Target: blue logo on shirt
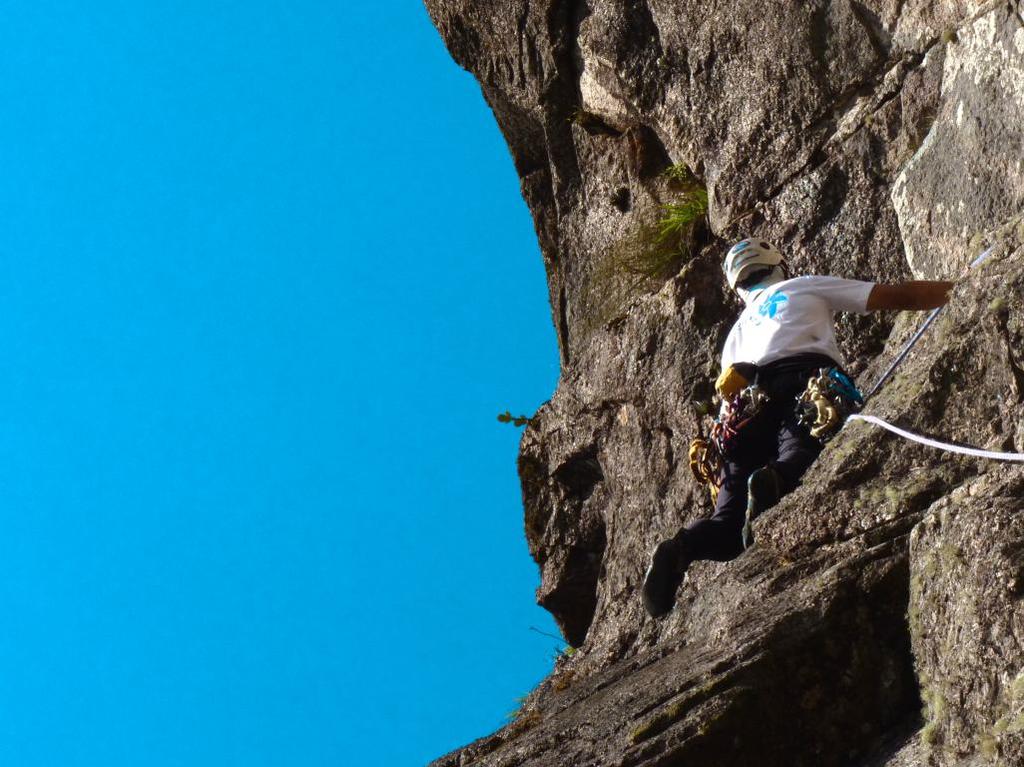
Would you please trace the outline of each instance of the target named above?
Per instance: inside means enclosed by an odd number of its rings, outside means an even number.
[[[788,298],[783,292],[776,292],[763,301],[758,308],[758,313],[763,317],[774,319],[782,304],[788,302]]]

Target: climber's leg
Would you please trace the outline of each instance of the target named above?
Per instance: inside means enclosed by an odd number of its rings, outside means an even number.
[[[728,461],[723,468],[723,479],[719,490],[714,514],[709,518],[700,519],[679,530],[672,538],[660,542],[652,553],[644,579],[642,592],[645,609],[655,618],[668,613],[674,605],[676,593],[684,578],[686,570],[694,560],[730,561],[743,552],[741,533],[745,519],[747,478],[753,468],[763,463],[766,457],[747,447],[748,462]]]
[[[753,543],[752,523],[761,513],[775,505],[782,497],[796,488],[800,479],[822,450],[822,444],[808,433],[808,429],[800,424],[794,411],[787,410],[780,413],[780,421],[777,434],[777,453],[775,458],[753,472],[748,480],[748,498],[742,534],[743,548],[749,547]]]
[[[779,493],[780,497],[795,489],[803,475],[821,453],[823,446],[819,440],[811,436],[807,428],[798,422],[794,411],[785,415],[778,433],[778,454],[776,459],[770,462],[770,466],[775,470],[780,481]]]
[[[660,542],[651,555],[642,588],[643,604],[652,617],[660,617],[668,613],[674,605],[676,594],[690,564],[696,560],[728,561],[742,553],[741,533],[746,505],[746,476],[750,469],[750,465],[728,462],[723,469],[724,476],[717,500],[715,513],[712,517],[698,520],[679,530],[672,538]]]
[[[653,617],[660,617],[668,613],[674,605],[676,593],[683,580],[686,571],[692,559],[685,538],[678,534],[671,539],[663,541],[655,548],[645,575],[642,590],[643,603],[648,613]]]
[[[744,524],[742,530],[742,544],[744,548],[749,548],[753,542],[752,523],[761,513],[775,504],[781,497],[782,480],[779,474],[770,463],[752,472],[748,480],[747,487],[747,503]]]
[[[741,534],[747,509],[747,481],[752,471],[764,464],[762,460],[750,462],[727,461],[723,467],[722,481],[717,497],[715,511],[711,517],[697,520],[686,526],[679,534],[687,539],[694,560],[730,561],[744,551]]]

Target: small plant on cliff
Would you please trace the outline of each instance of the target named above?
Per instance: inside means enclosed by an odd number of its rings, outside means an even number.
[[[502,423],[510,423],[517,427],[522,427],[532,422],[532,417],[523,415],[517,416],[512,416],[510,411],[506,410],[505,412],[498,415],[497,420]]]
[[[556,647],[552,649],[551,659],[553,663],[557,665],[559,662],[572,657],[576,652],[576,648],[568,645],[561,648]]]
[[[541,635],[555,640],[562,644],[562,646],[553,648],[552,659],[557,665],[559,660],[570,658],[575,654],[576,649],[570,645],[564,644],[564,640],[560,637],[539,629],[530,625],[529,630]]]
[[[506,712],[505,717],[507,721],[512,722],[519,718],[524,712],[524,705],[528,698],[528,694],[520,697],[515,698],[516,707],[510,711]]]
[[[661,206],[659,219],[642,224],[632,237],[627,238],[611,250],[611,266],[614,272],[633,278],[632,287],[637,288],[640,282],[647,279],[667,279],[677,270],[682,260],[689,255],[693,236],[697,227],[703,223],[708,207],[708,191],[686,171],[686,176],[674,166],[664,173],[670,176],[680,193],[674,201]]]
[[[708,203],[707,189],[695,188],[681,202],[669,204],[663,207],[663,215],[658,223],[659,229],[659,239],[676,239],[680,254],[685,254],[687,244],[681,237],[690,234],[695,226],[702,222],[707,213]]]
[[[667,180],[671,186],[685,190],[695,186],[699,187],[699,183],[688,166],[684,163],[678,163],[670,166],[661,172],[661,176]]]
[[[595,307],[594,325],[602,324],[613,318],[629,300],[646,290],[656,287],[676,274],[695,248],[703,230],[708,208],[708,191],[684,165],[673,165],[662,173],[673,193],[673,199],[659,208],[658,218],[642,220],[634,231],[613,245],[595,268],[588,285],[591,305]]]

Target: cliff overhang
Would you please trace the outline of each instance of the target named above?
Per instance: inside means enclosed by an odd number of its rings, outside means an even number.
[[[427,7],[454,58],[475,75],[511,150],[544,257],[562,364],[559,388],[525,429],[519,461],[527,541],[543,576],[538,596],[579,651],[561,660],[508,727],[441,759],[436,765],[909,765],[1024,764],[1024,469],[915,447],[861,423],[847,425],[795,492],[757,522],[758,544],[732,563],[694,565],[671,618],[654,622],[644,612],[637,594],[647,554],[658,540],[711,508],[684,459],[699,422],[693,404],[707,399],[724,334],[738,308],[721,279],[720,259],[729,242],[751,232],[780,245],[796,269],[886,282],[916,277],[960,279],[949,307],[871,404],[871,411],[915,431],[1000,450],[1024,451],[1024,20],[1020,2],[898,0],[715,3],[704,0],[427,0]],[[688,230],[675,261],[640,278],[618,264],[680,196],[680,169],[707,190],[707,225]],[[851,369],[863,383],[873,381],[922,318],[911,314],[842,317],[837,330]],[[964,277],[968,262],[988,246],[993,257]]]

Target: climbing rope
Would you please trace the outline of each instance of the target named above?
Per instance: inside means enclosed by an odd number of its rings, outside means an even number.
[[[896,426],[878,417],[864,414],[850,414],[846,420],[858,420],[878,426],[911,441],[945,451],[977,457],[1008,461],[1024,462],[1024,453],[992,451],[966,446],[943,442],[919,435]],[[865,397],[865,401],[876,393],[932,323],[943,307],[940,306],[932,311],[926,320],[893,361]],[[993,245],[980,254],[970,265],[968,269],[973,269],[987,259],[994,249]]]
[[[927,446],[946,451],[960,454],[997,460],[1024,462],[1024,453],[992,451],[966,446],[943,442],[919,435],[896,426],[876,416],[861,414],[853,414],[848,416],[848,420],[860,420],[880,427],[907,439]]]

